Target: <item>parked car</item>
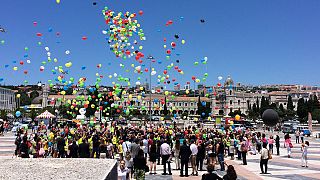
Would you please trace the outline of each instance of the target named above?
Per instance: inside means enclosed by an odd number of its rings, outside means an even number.
[[[302,130],[304,136],[306,136],[310,137],[311,133],[312,132],[308,129],[303,129],[305,130]]]

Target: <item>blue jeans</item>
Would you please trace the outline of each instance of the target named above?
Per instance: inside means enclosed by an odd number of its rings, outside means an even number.
[[[224,162],[224,154],[218,154],[218,159],[221,169],[221,171],[225,171]]]

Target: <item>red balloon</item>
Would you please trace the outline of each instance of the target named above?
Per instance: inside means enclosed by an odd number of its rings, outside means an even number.
[[[167,74],[167,70],[164,70],[163,74]]]
[[[171,42],[171,45],[174,49],[176,47],[176,43],[175,42]]]
[[[28,74],[28,70],[27,72],[25,69],[24,74]]]
[[[190,84],[189,80],[187,83],[188,84]]]
[[[22,61],[20,61],[20,65],[23,65],[25,63]]]
[[[126,55],[130,55],[131,54],[129,50],[126,50],[125,54],[126,52]]]
[[[84,108],[88,108],[88,104],[84,104]]]
[[[82,40],[87,40],[87,38],[88,37],[84,36],[83,35]]]
[[[219,88],[221,85],[220,81],[217,85]]]
[[[143,11],[141,9],[139,12],[140,17],[142,14],[143,16]]]
[[[177,70],[178,70],[178,66],[175,66],[174,69]]]
[[[179,74],[182,70],[180,69],[178,69]]]
[[[103,106],[100,106],[100,110],[103,110]]]
[[[41,37],[43,35],[40,33],[35,34],[39,37]]]
[[[121,110],[117,109],[117,113],[120,113],[120,111]]]
[[[148,68],[145,68],[145,72],[148,72]]]
[[[166,52],[167,54],[171,54],[171,50],[169,48]]]
[[[192,80],[195,80],[197,78],[194,76],[192,76]]]

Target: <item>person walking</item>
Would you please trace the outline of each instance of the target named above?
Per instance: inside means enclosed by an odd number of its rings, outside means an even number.
[[[178,139],[176,139],[175,144],[173,151],[173,153],[175,158],[176,170],[180,170],[180,161],[179,157],[180,151],[180,140]]]
[[[307,158],[309,143],[308,141],[305,141],[304,145],[303,143],[301,149],[302,153],[301,162],[302,163],[301,166],[304,167],[308,167]]]
[[[192,174],[190,175],[197,176],[198,176],[197,168],[196,163],[196,159],[198,152],[198,148],[196,144],[195,143],[194,138],[193,140],[192,138],[190,147],[191,153],[191,158]]]
[[[172,175],[171,170],[170,162],[169,160],[171,153],[171,149],[168,143],[167,144],[167,140],[166,138],[164,142],[160,147],[160,154],[162,158],[162,162],[164,169],[164,171],[162,175],[168,175]],[[166,170],[167,170],[166,164],[167,165],[168,163],[168,171],[169,173],[167,174]]]
[[[267,174],[267,167],[269,156],[268,152],[267,145],[266,143],[263,143],[263,147],[261,152],[260,163],[261,174]],[[263,165],[265,166],[265,170],[263,172]]]
[[[183,177],[188,177],[188,164],[190,157],[191,153],[192,153],[190,148],[187,145],[187,144],[186,140],[183,140],[183,144],[180,148],[179,157],[181,160],[180,176]],[[185,167],[185,175],[183,175],[183,171]]]
[[[278,157],[280,154],[279,147],[280,149],[280,139],[279,135],[277,135],[275,140],[277,152]]]
[[[301,144],[302,143],[304,143],[304,134],[303,129],[300,133]]]

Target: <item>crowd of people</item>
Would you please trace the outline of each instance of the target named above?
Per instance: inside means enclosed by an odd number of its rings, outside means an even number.
[[[268,160],[272,157],[274,145],[275,144],[277,155],[280,155],[280,138],[278,135],[274,138],[272,135],[268,138],[265,133],[257,132],[253,129],[231,129],[202,128],[191,126],[183,129],[172,125],[168,126],[160,125],[150,126],[146,128],[137,126],[117,126],[114,122],[113,124],[85,125],[78,125],[74,127],[54,125],[50,126],[41,125],[37,129],[31,133],[21,128],[17,133],[15,155],[25,158],[31,157],[36,158],[102,158],[119,159],[119,165],[118,174],[121,179],[144,179],[146,173],[157,174],[157,165],[163,165],[163,171],[162,175],[171,175],[171,164],[175,163],[175,169],[180,171],[180,177],[189,177],[189,162],[192,168],[191,176],[198,176],[198,171],[203,171],[206,163],[208,174],[203,176],[202,179],[208,179],[208,177],[217,177],[213,179],[219,179],[219,176],[213,173],[217,164],[219,170],[228,172],[222,179],[237,179],[237,175],[232,165],[226,167],[225,158],[229,156],[232,161],[235,157],[243,161],[242,165],[247,165],[247,154],[255,155],[261,153],[260,163],[261,173],[267,173],[267,168]],[[291,146],[290,135],[285,135],[285,145],[288,150],[288,157],[290,157]],[[305,153],[304,162],[307,167],[307,154]],[[305,152],[309,144],[303,146]]]

